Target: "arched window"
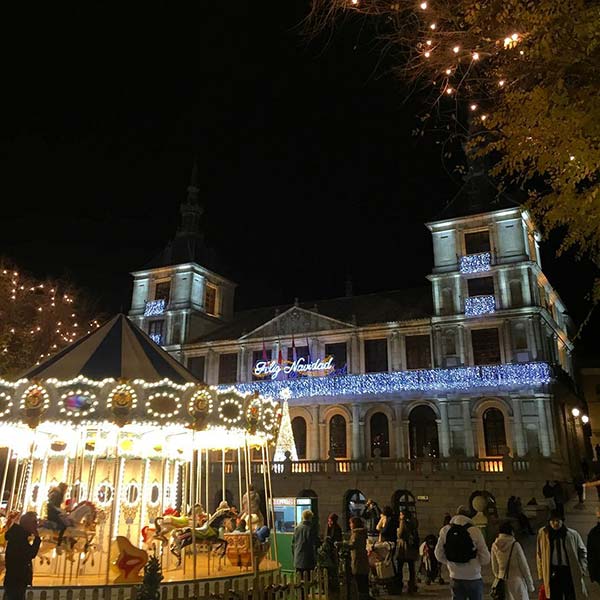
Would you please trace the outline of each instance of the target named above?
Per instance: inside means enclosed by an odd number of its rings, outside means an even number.
[[[416,524],[416,503],[413,494],[407,490],[397,490],[392,497],[392,508],[396,516],[401,512],[408,513]]]
[[[379,448],[381,457],[390,457],[389,438],[389,428],[387,416],[383,412],[378,412],[373,414],[370,420],[371,456],[375,456],[375,450]]]
[[[436,416],[431,407],[425,405],[421,405],[413,409],[409,416],[410,448],[411,458],[435,457],[439,457],[439,446]]]
[[[299,415],[293,418],[291,423],[293,435],[297,453],[299,459],[306,459],[307,428],[305,419]]]
[[[344,505],[345,511],[346,523],[348,523],[349,519],[353,517],[363,517],[365,510],[367,498],[364,495],[360,490],[355,489],[353,490],[349,490],[345,495],[345,501]]]
[[[346,419],[341,415],[337,414],[330,419],[329,428],[329,447],[330,455],[336,458],[344,458],[347,456],[346,435]]]
[[[483,424],[486,456],[501,456],[506,446],[506,436],[504,418],[503,413],[497,408],[488,408],[483,414]]]

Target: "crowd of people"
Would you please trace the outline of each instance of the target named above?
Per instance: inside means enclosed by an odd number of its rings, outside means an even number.
[[[585,577],[589,575],[591,581],[600,584],[600,509],[598,513],[599,524],[588,533],[587,547],[578,531],[565,526],[564,497],[561,485],[556,482],[547,482],[552,494],[544,487],[544,496],[551,499],[548,522],[537,531],[536,558],[538,586],[537,590],[522,546],[516,535],[536,534],[523,509],[521,498],[513,496],[508,500],[507,520],[500,522],[497,535],[489,549],[482,529],[471,519],[475,511],[465,506],[459,506],[454,516],[446,515],[438,535],[430,533],[420,542],[417,520],[406,510],[400,510],[397,516],[389,505],[374,515],[377,505],[369,500],[363,517],[353,516],[348,520],[349,534],[344,536],[337,514],[329,514],[325,538],[320,540],[312,511],[304,511],[302,523],[294,530],[293,551],[296,570],[305,578],[319,563],[336,574],[344,552],[349,552],[349,568],[359,600],[372,598],[370,586],[377,584],[382,576],[394,581],[387,591],[391,594],[418,594],[418,582],[444,584],[442,566],[448,571],[452,600],[482,600],[484,593],[482,567],[490,564],[494,580],[491,591],[492,600],[526,600],[536,591],[541,599],[556,600],[582,600],[587,597]],[[335,580],[329,588],[334,591],[340,588]],[[387,561],[391,564],[390,569],[381,568]],[[404,588],[405,570],[408,574],[408,582]],[[327,563],[318,559],[325,555]]]

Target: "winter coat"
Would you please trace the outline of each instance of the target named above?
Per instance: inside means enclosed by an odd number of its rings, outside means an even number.
[[[313,570],[317,562],[317,550],[318,538],[314,528],[310,521],[304,521],[296,527],[293,534],[292,549],[292,553],[294,561],[294,568],[305,570]]]
[[[397,550],[396,555],[398,560],[414,561],[418,559],[419,540],[416,526],[412,520],[406,518],[400,520],[397,531]]]
[[[36,536],[31,544],[29,542],[29,534],[20,524],[15,524],[6,532],[5,537],[7,543],[5,557],[5,566],[6,572],[4,582],[5,588],[24,588],[32,584],[33,572],[32,561],[37,555],[42,540]]]
[[[591,529],[588,535],[587,542],[588,570],[591,581],[600,583],[600,522],[595,527]]]
[[[396,543],[397,539],[397,526],[395,521],[393,517],[391,516],[382,515],[379,522],[377,526],[377,530],[379,531],[379,538],[381,542],[385,541],[389,542]]]
[[[370,569],[366,546],[367,540],[367,528],[356,528],[351,530],[350,538],[348,543],[348,547],[351,551],[351,569],[353,575],[368,575]]]
[[[587,591],[584,581],[584,577],[587,572],[587,550],[579,533],[572,529],[566,528],[564,543],[567,555],[568,563],[570,567],[577,600],[582,600],[587,597]],[[551,544],[548,526],[539,530],[537,538],[537,560],[538,578],[543,581],[547,598],[550,600],[550,573],[551,567],[550,560]]]
[[[500,533],[491,547],[491,561],[492,571],[495,577],[504,579],[508,570],[508,578],[506,582],[506,600],[529,600],[528,590],[534,592],[535,588],[529,567],[521,544],[511,535]],[[508,563],[510,555],[510,567],[508,568]]]
[[[326,536],[330,538],[332,542],[341,542],[343,538],[342,531],[340,525],[335,522],[330,528],[328,525]]]
[[[435,555],[439,562],[447,565],[449,572],[451,578],[461,580],[476,580],[481,579],[481,567],[489,563],[491,558],[484,538],[480,529],[476,527],[471,519],[462,515],[456,515],[451,519],[450,524],[445,526],[441,529],[435,551]],[[465,525],[469,526],[468,532],[472,539],[477,553],[476,557],[465,563],[457,563],[450,561],[446,558],[445,550],[446,536],[452,524]]]

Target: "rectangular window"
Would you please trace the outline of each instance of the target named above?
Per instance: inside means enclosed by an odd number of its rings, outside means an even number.
[[[164,320],[154,320],[149,322],[148,329],[148,334],[151,339],[156,343],[160,345],[164,345],[165,341],[163,333],[164,329]]]
[[[257,363],[265,360],[265,355],[267,362],[271,360],[272,354],[272,350],[267,348],[265,352],[261,349],[253,351],[252,356],[252,379],[255,381],[259,381],[265,379],[265,376],[256,376],[254,372],[254,368]]]
[[[219,384],[235,383],[237,380],[237,371],[238,353],[227,353],[219,355],[219,379],[218,377]]]
[[[308,346],[295,346],[296,354],[297,359],[303,358],[307,361],[308,360],[309,350]],[[294,359],[293,356],[293,348],[288,346],[287,351],[287,360],[292,363]]]
[[[157,283],[155,287],[155,295],[154,300],[164,300],[167,305],[170,297],[170,293],[171,281],[163,281]]]
[[[188,358],[187,369],[195,376],[201,380],[204,380],[205,376],[205,356],[196,356]]]
[[[473,356],[475,365],[498,364],[501,362],[501,358],[499,336],[498,328],[490,328],[488,329],[476,329],[471,331]]]
[[[336,371],[345,367],[347,363],[347,344],[344,342],[340,343],[326,344],[325,347],[325,356],[333,356],[333,364]]]
[[[217,290],[215,286],[206,283],[205,289],[204,308],[206,313],[212,315],[216,315],[216,302]]]
[[[469,297],[478,296],[489,295],[494,296],[494,286],[493,277],[479,277],[467,280],[468,292]]]
[[[469,233],[465,233],[465,249],[467,255],[481,253],[490,251],[490,247],[489,230]]]
[[[406,349],[407,369],[427,369],[431,368],[431,360],[430,337],[429,335],[419,335],[415,336],[406,336],[405,340],[406,344]]]
[[[372,340],[365,340],[364,344],[365,362],[365,373],[376,372],[384,372],[388,371],[388,346],[387,339],[374,339]]]

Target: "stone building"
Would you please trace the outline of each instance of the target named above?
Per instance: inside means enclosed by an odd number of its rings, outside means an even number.
[[[438,523],[440,513],[468,500],[474,489],[488,490],[500,504],[516,491],[525,500],[540,494],[546,478],[566,478],[580,459],[577,448],[583,448],[582,433],[571,410],[579,404],[570,384],[573,375],[571,325],[561,298],[543,273],[538,245],[539,237],[529,213],[502,197],[491,203],[481,191],[474,175],[456,202],[435,220],[426,224],[432,235],[434,262],[425,287],[378,293],[238,311],[234,310],[235,283],[219,274],[199,232],[202,210],[198,200],[198,186],[193,179],[181,209],[182,223],[173,242],[147,268],[133,273],[134,285],[130,318],[207,384],[230,386],[288,398],[299,462],[275,465],[274,484],[276,494],[292,496],[307,490],[317,495],[323,511],[346,512],[372,495],[381,505],[406,501],[419,508],[420,521]]]

